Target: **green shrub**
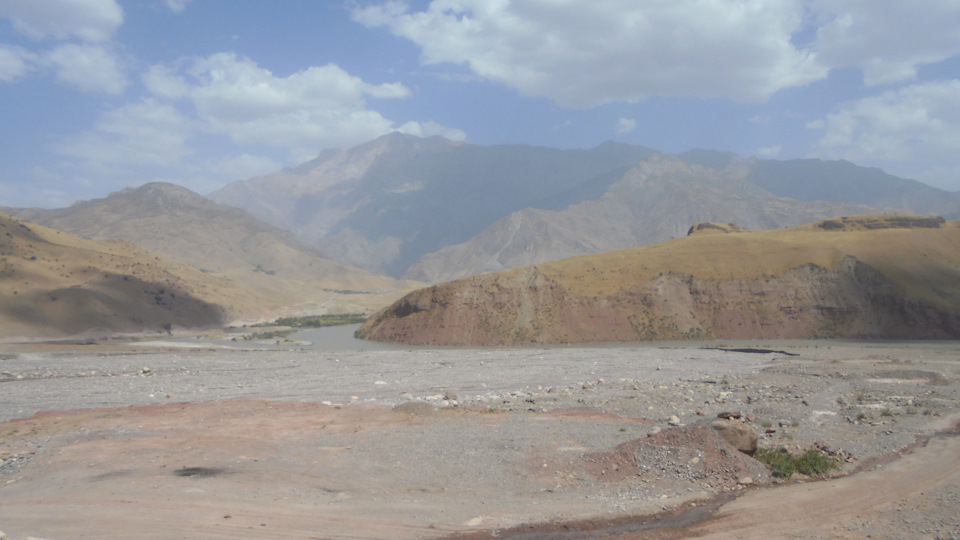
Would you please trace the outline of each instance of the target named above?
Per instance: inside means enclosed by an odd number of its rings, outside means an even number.
[[[830,471],[839,468],[837,462],[815,450],[809,449],[799,456],[794,456],[783,447],[777,449],[767,448],[760,448],[754,453],[754,458],[770,467],[774,477],[783,478],[789,478],[795,473],[800,473],[809,476],[822,476]]]

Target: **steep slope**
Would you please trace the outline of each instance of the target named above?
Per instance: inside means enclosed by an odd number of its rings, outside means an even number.
[[[764,229],[797,225],[832,216],[871,213],[882,210],[867,205],[821,202],[804,202],[775,196],[745,180],[746,170],[731,167],[721,171],[686,162],[663,154],[656,154],[629,171],[598,199],[583,202],[559,211],[524,209],[498,221],[469,241],[427,255],[409,269],[406,277],[422,281],[442,282],[487,272],[546,262],[584,254],[623,249],[656,243],[684,235],[691,223],[718,221],[734,222],[752,229]]]
[[[288,232],[258,220],[243,210],[215,203],[182,187],[163,183],[152,183],[133,189],[124,189],[105,198],[78,203],[68,208],[53,210],[31,209],[12,210],[18,217],[91,239],[124,239],[199,268],[256,287],[271,291],[286,303],[303,305],[303,309],[318,311],[356,311],[380,308],[411,288],[409,284],[342,265],[322,256],[320,252]]]
[[[89,332],[110,334],[120,332],[169,331],[174,329],[215,326],[277,306],[263,293],[208,274],[123,241],[99,242],[85,239],[0,214],[0,337],[59,337]]]
[[[590,150],[563,150],[519,145],[483,146],[457,143],[439,138],[423,139],[407,135],[392,134],[352,149],[326,153],[297,169],[233,184],[209,196],[214,200],[242,208],[319,246],[325,254],[339,261],[399,277],[423,255],[472,238],[496,220],[529,206],[557,210],[588,198],[598,197],[630,167],[653,153],[649,149],[609,143]]]
[[[481,146],[435,138],[424,139],[395,133],[350,149],[326,152],[297,168],[232,184],[209,196],[215,201],[245,209],[269,223],[287,229],[341,263],[397,277],[440,280],[570,255],[646,244],[676,236],[697,220],[733,221],[759,228],[792,225],[827,216],[887,210],[931,215],[960,216],[960,196],[844,162],[809,160],[778,161],[747,159],[720,152],[698,150],[681,154],[679,159],[701,167],[699,180],[681,169],[673,187],[665,171],[660,185],[638,186],[627,192],[618,184],[628,171],[657,153],[647,148],[611,143],[586,150],[567,150],[519,145]],[[712,207],[694,190],[703,188],[722,199]],[[793,207],[784,198],[805,203]],[[634,221],[612,223],[622,218]]]
[[[367,339],[422,344],[507,344],[702,338],[796,338],[831,337],[885,339],[960,338],[960,223],[934,218],[900,216],[831,219],[807,226],[769,231],[717,233],[717,228],[705,227],[690,236],[647,247],[586,256],[479,276],[415,291],[367,321],[358,334]]]

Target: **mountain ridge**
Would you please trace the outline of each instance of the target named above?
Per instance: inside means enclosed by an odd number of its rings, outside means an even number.
[[[423,139],[408,135],[393,134],[350,149],[328,152],[295,169],[235,183],[209,195],[214,201],[246,208],[259,217],[292,231],[336,261],[393,276],[437,281],[554,257],[548,248],[531,247],[546,254],[540,259],[490,257],[510,251],[508,244],[493,245],[491,226],[506,241],[504,220],[518,220],[513,214],[523,212],[523,223],[538,223],[557,234],[569,232],[552,212],[618,195],[611,190],[630,170],[661,154],[649,148],[608,141],[591,149],[566,150],[526,145],[476,145],[437,138]],[[704,178],[718,174],[737,185],[739,196],[730,190],[728,201],[734,197],[770,199],[790,199],[806,209],[797,216],[765,217],[764,227],[788,226],[831,215],[892,211],[960,217],[960,195],[843,162],[812,160],[775,161],[741,157],[734,154],[700,149],[680,154],[672,158],[701,167]],[[696,220],[738,221],[751,226],[761,222],[761,214],[729,214],[689,211],[685,222],[657,235],[634,238],[635,242],[659,241],[681,233]],[[690,194],[660,190],[661,206],[674,202],[676,206],[631,216],[633,229],[651,229],[685,209],[681,206]],[[597,233],[588,240],[584,234],[545,240],[564,247],[556,249],[557,256],[570,256],[577,245],[616,249]],[[449,252],[455,245],[487,245],[485,254],[472,258]],[[612,222],[596,229],[618,226]]]

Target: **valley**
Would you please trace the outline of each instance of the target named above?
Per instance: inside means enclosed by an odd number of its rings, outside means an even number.
[[[844,162],[747,160],[731,154],[695,151],[675,156],[612,142],[584,152],[515,146],[486,147],[394,134],[350,150],[325,152],[304,166],[229,186],[207,198],[172,184],[150,183],[61,209],[3,209],[0,229],[0,538],[474,538],[769,538],[789,534],[798,538],[947,538],[960,528],[955,511],[960,491],[960,311],[960,198]],[[773,455],[798,461],[807,451],[834,468],[791,475],[758,459]],[[272,325],[281,318],[325,315],[364,324],[305,330]]]
[[[0,521],[7,538],[163,538],[185,536],[211,538],[549,538],[561,531],[579,538],[633,538],[738,537],[853,538],[948,538],[958,527],[955,502],[960,494],[957,427],[960,385],[955,342],[715,341],[702,344],[653,343],[580,347],[526,348],[260,349],[242,347],[166,348],[134,342],[81,346],[6,346],[0,362]],[[809,448],[816,443],[841,456],[835,477],[817,482],[803,476],[777,480],[757,462],[705,436],[709,424],[723,411],[736,411],[760,437],[760,447]],[[665,519],[687,509],[700,514],[678,520]]]

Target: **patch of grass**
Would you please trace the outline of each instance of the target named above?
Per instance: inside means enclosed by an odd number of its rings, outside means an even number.
[[[795,473],[800,473],[809,476],[817,477],[822,476],[832,470],[839,468],[837,462],[815,450],[811,449],[796,457],[783,447],[775,449],[771,448],[761,448],[756,451],[754,458],[770,467],[773,475],[779,478],[789,478]]]
[[[296,317],[286,317],[277,319],[272,325],[283,326],[295,328],[313,328],[340,325],[358,324],[364,322],[368,316],[361,313],[352,313],[348,314],[331,314]]]
[[[292,330],[275,330],[271,331],[257,332],[242,336],[234,337],[232,341],[243,341],[266,340],[280,338],[284,338],[295,332]]]
[[[769,428],[773,426],[773,425],[772,421],[768,420],[765,420],[761,422],[761,426],[764,428]]]
[[[885,417],[890,417],[894,416],[893,412],[888,408],[881,409],[880,416]]]

